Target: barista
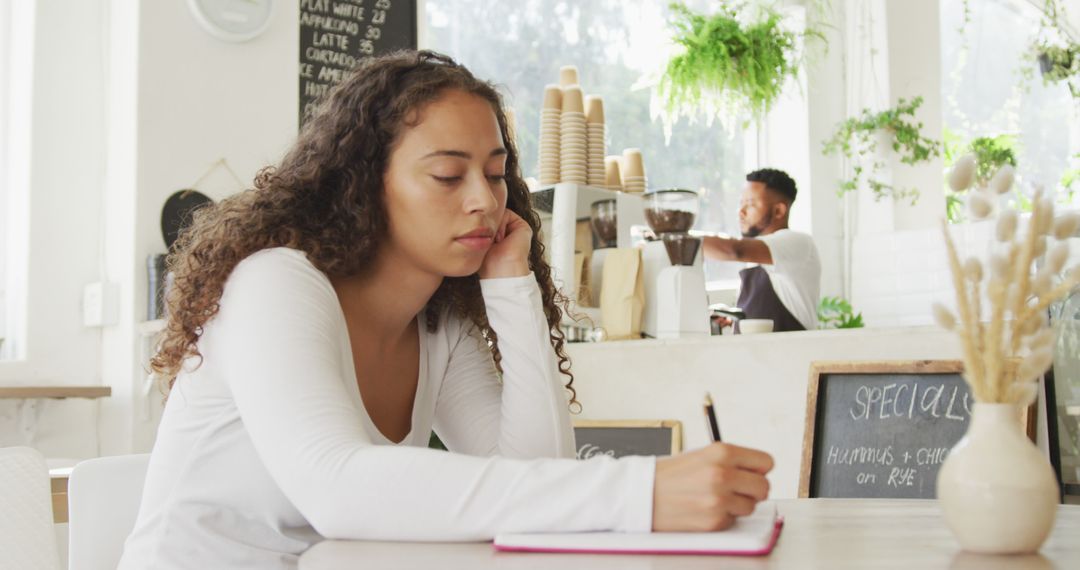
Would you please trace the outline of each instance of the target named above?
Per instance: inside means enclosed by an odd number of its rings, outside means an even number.
[[[817,329],[816,307],[819,295],[821,266],[817,250],[811,236],[788,229],[789,212],[797,192],[795,182],[783,170],[761,169],[746,175],[747,184],[742,194],[739,212],[739,220],[742,239],[705,237],[703,243],[704,254],[707,259],[744,262],[752,265],[740,271],[741,287],[737,305],[748,318],[773,320],[775,332]]]

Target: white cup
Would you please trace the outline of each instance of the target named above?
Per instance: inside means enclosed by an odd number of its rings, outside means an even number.
[[[742,319],[738,321],[740,334],[748,334],[767,333],[773,331],[774,323],[772,319]]]

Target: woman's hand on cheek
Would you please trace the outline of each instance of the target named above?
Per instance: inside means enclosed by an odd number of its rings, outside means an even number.
[[[506,209],[494,239],[494,243],[489,250],[479,271],[479,277],[483,279],[523,276],[529,274],[529,255],[533,233],[531,228],[525,220],[509,209]]]

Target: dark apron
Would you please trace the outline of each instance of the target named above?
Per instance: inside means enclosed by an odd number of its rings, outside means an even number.
[[[760,265],[740,270],[741,288],[737,305],[745,314],[747,319],[772,319],[774,324],[773,331],[777,332],[806,330],[804,326],[799,322],[783,304],[776,294],[768,274]],[[736,333],[740,333],[738,321],[733,325]]]

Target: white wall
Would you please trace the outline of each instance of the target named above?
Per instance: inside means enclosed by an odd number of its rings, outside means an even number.
[[[156,387],[147,396],[144,373],[134,364],[143,359],[149,348],[134,326],[146,317],[147,292],[146,257],[166,251],[160,229],[160,211],[169,194],[190,187],[223,158],[247,187],[257,170],[278,160],[296,135],[298,115],[298,2],[277,2],[272,23],[264,34],[244,44],[219,41],[200,28],[184,3],[144,0],[113,17],[137,22],[137,65],[135,78],[117,78],[118,82],[134,79],[134,101],[126,116],[116,117],[117,124],[135,123],[133,211],[117,213],[119,234],[112,241],[119,258],[110,260],[110,274],[124,286],[122,325],[106,333],[105,380],[115,390],[101,421],[102,454],[146,451],[152,444],[163,397]],[[226,170],[216,169],[196,189],[218,200],[242,189]],[[129,56],[118,44],[117,58]]]
[[[162,398],[156,390],[146,397],[142,363],[150,345],[138,334],[137,323],[146,318],[146,256],[165,251],[160,231],[160,210],[168,194],[192,185],[222,157],[248,186],[256,170],[277,160],[296,134],[298,110],[298,3],[278,2],[271,27],[261,36],[247,43],[226,43],[203,32],[182,1],[78,0],[38,0],[34,45],[28,218],[27,306],[25,360],[0,362],[0,384],[107,384],[115,394],[98,405],[87,401],[42,401],[34,411],[40,431],[34,442],[46,455],[78,458],[150,449]],[[120,324],[101,329],[83,327],[81,305],[83,286],[104,279],[120,286]],[[225,171],[215,171],[197,188],[217,200],[240,189]],[[24,404],[0,401],[0,430],[11,428]]]
[[[24,345],[19,360],[0,362],[0,385],[100,384],[101,331],[82,327],[81,304],[83,285],[99,278],[100,218],[104,168],[104,63],[106,14],[103,1],[38,0],[33,32],[34,65],[32,73],[28,187],[10,189],[27,199],[22,236],[10,236],[11,243],[26,243],[26,258],[9,257],[9,271],[26,277]],[[97,452],[93,428],[95,405],[85,402],[42,402],[40,409],[42,423],[62,417],[72,429],[58,439],[45,436],[39,447],[51,456],[87,456]],[[19,403],[10,401],[1,404],[8,412]]]
[[[868,327],[886,327],[928,325],[934,323],[929,309],[935,301],[955,310],[955,296],[942,233],[939,227],[862,236],[855,242],[852,305],[861,312]],[[961,259],[976,257],[987,267],[990,250],[994,242],[994,221],[950,225],[950,231]],[[1073,238],[1069,240],[1070,254],[1066,267],[1080,265],[1080,238]],[[989,320],[989,303],[984,294],[982,319]]]

